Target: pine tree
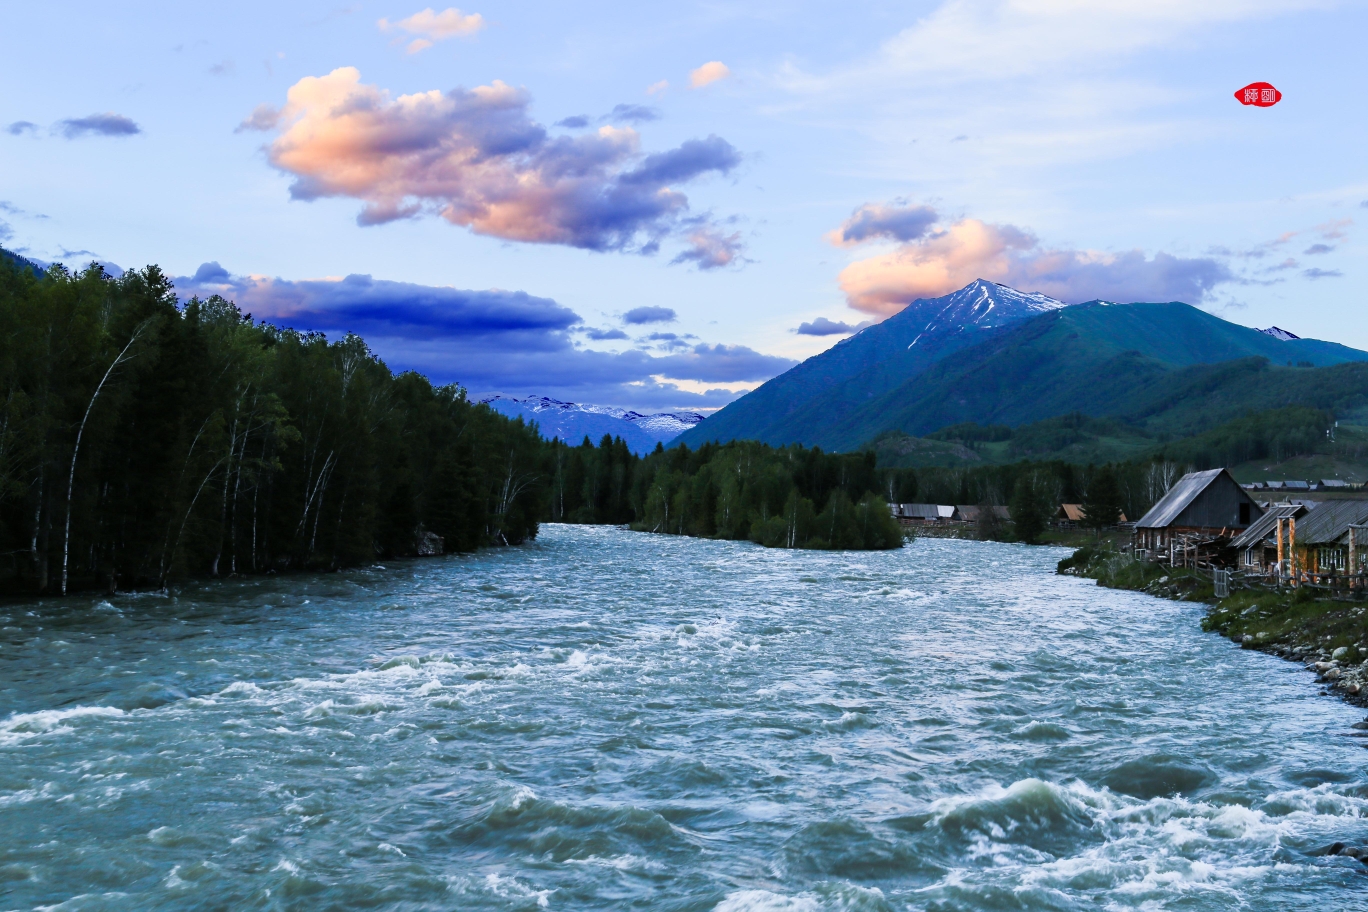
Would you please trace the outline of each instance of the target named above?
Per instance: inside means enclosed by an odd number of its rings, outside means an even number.
[[[1028,473],[1024,473],[1016,480],[1010,505],[1010,509],[1017,539],[1028,544],[1036,544],[1046,527],[1047,515],[1042,500],[1035,488],[1033,476]]]
[[[1115,525],[1118,521],[1123,510],[1123,500],[1117,475],[1113,467],[1108,464],[1095,472],[1088,486],[1082,506],[1085,524],[1099,531]]]

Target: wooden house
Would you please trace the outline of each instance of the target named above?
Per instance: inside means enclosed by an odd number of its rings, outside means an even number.
[[[1301,504],[1270,504],[1263,514],[1230,542],[1235,551],[1238,568],[1247,573],[1264,574],[1279,566],[1288,553],[1286,546],[1290,529],[1308,513],[1310,508]]]
[[[957,521],[969,523],[977,523],[980,519],[985,508],[980,506],[972,505],[956,505],[954,509],[953,518]],[[993,512],[998,520],[1004,522],[1011,521],[1009,508],[1005,506],[992,506],[987,508]]]
[[[1225,468],[1186,474],[1134,525],[1134,547],[1157,556],[1167,554],[1170,562],[1176,561],[1179,550],[1194,560],[1203,547],[1209,549],[1225,545],[1229,540],[1252,525],[1265,512]]]
[[[1086,522],[1086,514],[1081,504],[1061,504],[1055,514],[1053,521],[1055,525],[1061,528],[1074,528]],[[1126,515],[1122,512],[1118,514],[1117,523],[1128,523]]]
[[[947,522],[953,519],[954,507],[946,505],[910,503],[906,504],[890,504],[890,508],[893,515],[901,524],[906,525]]]
[[[1289,556],[1293,565],[1284,569],[1284,575],[1290,574],[1295,577],[1311,577],[1356,575],[1364,571],[1364,547],[1368,542],[1368,500],[1331,500],[1323,503],[1290,528],[1287,533]]]
[[[1081,504],[1061,504],[1055,514],[1053,521],[1055,525],[1061,528],[1075,528],[1084,522],[1085,518]]]

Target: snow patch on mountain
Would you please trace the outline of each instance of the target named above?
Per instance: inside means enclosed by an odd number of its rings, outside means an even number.
[[[992,329],[1067,307],[1066,303],[1040,293],[1024,292],[987,280],[978,279],[958,291],[933,299],[918,299],[885,322],[884,326],[903,324],[916,336],[907,347],[909,351],[928,335],[960,332],[969,328]],[[861,335],[857,334],[844,341],[848,343]],[[869,332],[873,326],[861,332]]]
[[[647,414],[619,408],[560,401],[544,396],[520,398],[502,395],[493,395],[480,400],[495,410],[510,417],[522,416],[526,420],[537,422],[543,435],[577,446],[587,435],[596,445],[604,434],[622,438],[633,452],[642,453],[650,452],[658,442],[666,443],[703,420],[705,416],[695,412],[666,412]]]
[[[1263,333],[1273,337],[1282,341],[1288,341],[1297,340],[1301,337],[1275,326],[1259,330]]]

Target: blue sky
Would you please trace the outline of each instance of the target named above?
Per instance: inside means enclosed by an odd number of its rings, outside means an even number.
[[[390,4],[11,4],[0,48],[0,243],[44,261],[161,264],[183,292],[225,293],[251,312],[302,328],[361,332],[388,363],[471,388],[648,409],[716,406],[917,296],[942,293],[981,276],[1069,300],[1188,300],[1233,321],[1368,347],[1363,230],[1368,223],[1366,5],[1331,2],[954,0],[922,3],[470,4],[457,8]],[[1234,90],[1263,79],[1279,87],[1284,101],[1268,110],[1238,105]]]

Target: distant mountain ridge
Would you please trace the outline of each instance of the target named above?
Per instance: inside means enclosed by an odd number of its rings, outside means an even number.
[[[617,408],[564,402],[543,396],[519,398],[495,394],[480,401],[508,417],[523,417],[525,421],[538,423],[541,433],[548,438],[556,438],[572,445],[578,445],[586,436],[596,445],[604,434],[622,438],[633,452],[640,454],[649,453],[659,443],[668,443],[703,420],[704,415],[691,412],[665,412],[648,414]]]
[[[694,446],[710,440],[756,439],[773,444],[800,443],[837,451],[857,449],[884,431],[899,430],[917,437],[961,421],[1014,426],[1075,412],[1096,416],[1133,416],[1162,406],[1145,397],[1160,387],[1176,395],[1201,396],[1188,382],[1193,376],[1236,377],[1235,365],[1254,358],[1273,365],[1321,367],[1368,360],[1368,354],[1345,346],[1235,325],[1182,302],[1121,304],[1097,301],[1072,306],[979,280],[943,298],[918,300],[902,312],[790,370],[733,403],[679,437],[677,442]],[[1251,397],[1277,395],[1262,379],[1244,388],[1222,389],[1227,404],[1259,410],[1269,407]],[[1226,373],[1194,371],[1198,366],[1232,364]]]
[[[707,418],[701,425],[679,436],[678,442],[694,446],[710,440],[752,439],[776,445],[803,443],[831,448],[825,430],[834,418],[851,412],[949,356],[1025,320],[1064,309],[1069,305],[1042,294],[1025,293],[980,278],[954,293],[937,298],[918,299],[896,315],[864,329],[766,383]]]

